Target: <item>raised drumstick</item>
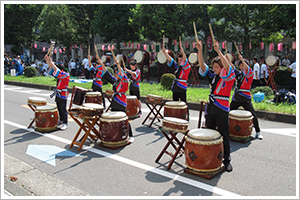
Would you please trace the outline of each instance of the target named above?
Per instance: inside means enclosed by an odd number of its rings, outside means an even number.
[[[99,57],[97,49],[97,45],[95,43],[95,48],[96,56]]]
[[[47,53],[47,56],[50,56],[53,48],[54,44],[51,44],[51,45]]]
[[[210,31],[212,36],[213,44],[215,44],[215,40],[211,26],[210,22],[209,25]]]
[[[195,34],[196,42],[198,43],[199,40],[198,39],[196,28],[195,22],[193,22],[193,25]]]
[[[240,54],[237,46],[235,42],[234,43],[234,44],[236,48],[238,54]]]
[[[163,48],[164,46],[165,42],[164,44],[165,38],[164,34],[163,37]]]

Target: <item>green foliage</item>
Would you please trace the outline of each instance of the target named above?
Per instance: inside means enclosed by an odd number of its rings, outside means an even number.
[[[288,71],[287,67],[279,67],[274,77],[275,83],[278,85],[284,86],[289,85],[290,80],[291,72]]]
[[[110,67],[106,67],[106,68],[108,71],[109,72],[113,75],[111,76],[114,76],[114,70]],[[103,85],[109,84],[108,83],[108,81],[106,79],[102,79],[103,83]]]
[[[253,89],[251,89],[251,93],[254,94],[258,92],[264,93],[266,97],[267,96],[274,95],[274,93],[272,89],[270,87],[266,86],[259,86],[261,87],[257,87]]]
[[[24,71],[24,76],[28,77],[32,77],[36,76],[37,72],[37,69],[35,67],[29,66],[25,68]]]
[[[164,88],[168,90],[170,90],[172,85],[173,80],[175,79],[175,75],[170,73],[166,73],[161,76],[161,81],[160,83],[163,87]]]

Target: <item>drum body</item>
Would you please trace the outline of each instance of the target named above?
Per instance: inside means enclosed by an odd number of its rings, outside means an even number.
[[[87,89],[79,87],[75,87],[74,91],[73,104],[80,105],[82,105],[83,102],[86,94],[88,91]]]
[[[180,133],[185,133],[188,129],[188,125],[189,125],[188,121],[182,119],[171,117],[164,117],[164,119],[162,121],[162,128],[165,130]]]
[[[85,103],[93,103],[102,104],[103,101],[102,98],[101,92],[87,92],[85,95]]]
[[[106,96],[110,98],[112,98],[112,97],[114,93],[114,91],[110,89],[107,89],[105,93]]]
[[[95,117],[95,116],[99,116],[100,117],[102,115],[104,108],[103,106],[96,103],[84,103],[81,108],[81,115],[86,118],[91,119]]]
[[[182,119],[187,120],[188,113],[187,108],[187,106],[185,102],[173,101],[169,101],[165,103],[164,108],[164,117],[173,117]]]
[[[45,98],[37,97],[28,97],[28,105],[35,106],[35,107],[39,106],[43,106],[47,105],[47,100]]]
[[[157,58],[158,62],[161,64],[166,64],[167,62],[168,61],[166,57],[162,51],[162,49],[159,53],[158,51]],[[173,51],[171,50],[166,50],[167,53],[174,59],[175,59],[175,55]]]
[[[127,105],[126,112],[128,117],[131,118],[136,118],[138,114],[138,104],[139,104],[138,100],[136,96],[127,96]]]
[[[148,103],[158,104],[162,104],[163,102],[163,97],[159,96],[153,95],[148,94],[146,100]]]
[[[275,56],[271,55],[267,57],[266,60],[266,64],[269,66],[274,66],[276,64],[277,60]]]
[[[134,59],[136,60],[138,64],[142,64],[146,65],[149,64],[150,59],[150,55],[149,52],[148,52],[144,50],[137,50],[134,55]]]
[[[101,141],[104,146],[113,147],[119,147],[124,145],[128,143],[127,142],[129,131],[129,126],[128,117],[127,117],[125,112],[113,111],[111,112],[103,113],[100,119],[100,137]]]
[[[106,55],[103,55],[101,58],[102,62],[106,65],[110,65],[111,57]]]
[[[47,105],[45,106],[40,106],[36,108],[35,113],[35,118],[36,130],[42,132],[48,132],[56,129],[58,124],[58,114],[57,110],[55,106]]]
[[[192,53],[190,54],[188,59],[190,63],[194,64],[198,62],[198,57],[197,53]]]
[[[186,142],[185,143],[185,151],[186,163],[187,167],[195,172],[202,173],[213,173],[217,171],[221,168],[224,153],[222,136],[218,133],[220,132],[210,129],[191,129],[185,137]]]
[[[229,113],[229,133],[231,138],[234,139],[246,139],[250,137],[251,137],[253,126],[253,117],[251,113],[251,112],[244,110],[231,110]]]

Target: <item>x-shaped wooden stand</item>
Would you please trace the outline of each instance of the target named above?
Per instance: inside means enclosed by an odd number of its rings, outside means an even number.
[[[156,118],[159,122],[160,120],[158,118],[158,114],[163,120],[163,117],[160,112],[163,106],[164,106],[164,102],[160,103],[162,104],[158,104],[151,102],[149,102],[145,101],[145,103],[150,110],[149,114],[146,117],[142,123],[143,125],[149,117],[150,120],[150,115],[153,114],[154,116],[149,126],[150,128],[155,120]],[[155,107],[159,106],[159,108],[158,109]]]

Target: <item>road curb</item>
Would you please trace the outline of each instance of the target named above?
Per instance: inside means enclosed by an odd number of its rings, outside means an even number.
[[[274,121],[286,123],[296,124],[296,117],[295,115],[291,115],[278,113],[263,111],[256,110],[257,117],[265,120],[269,120]],[[8,84],[13,85],[28,87],[37,88],[41,89],[52,90],[56,88],[56,86],[51,86],[39,84],[28,83],[12,81],[4,81],[4,84]],[[200,103],[187,103],[189,109],[194,110],[200,110]],[[146,97],[142,96],[141,97],[141,101],[145,101]],[[68,90],[71,94],[72,91],[72,88],[68,88]],[[203,109],[204,111],[204,106]]]

